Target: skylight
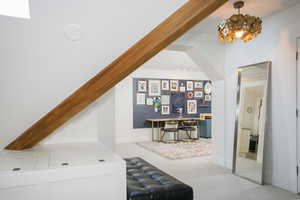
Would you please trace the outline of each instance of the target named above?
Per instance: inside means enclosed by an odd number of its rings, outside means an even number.
[[[0,3],[0,15],[4,15],[14,17],[30,19],[29,0],[1,0]]]

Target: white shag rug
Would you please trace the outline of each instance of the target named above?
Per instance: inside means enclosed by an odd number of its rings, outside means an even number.
[[[197,157],[203,156],[207,156],[211,155],[212,151],[212,148],[211,139],[207,139],[201,138],[200,139],[192,142],[181,142],[172,144],[168,144],[160,142],[141,142],[137,143],[138,145],[151,151],[159,155],[169,159],[181,159]]]

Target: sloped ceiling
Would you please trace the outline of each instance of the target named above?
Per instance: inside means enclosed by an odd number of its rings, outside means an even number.
[[[93,0],[49,0],[45,1],[31,0],[30,4],[31,16],[30,20],[19,19],[0,15],[1,36],[0,41],[0,89],[1,93],[0,114],[0,149],[1,149],[33,124],[84,83],[100,71],[105,66],[126,50],[185,3],[187,0],[153,0],[149,1],[133,0],[128,1],[120,0],[99,1]],[[65,37],[64,28],[70,24],[76,24],[81,34],[80,40],[72,41]]]
[[[224,68],[225,56],[225,45],[218,41],[217,31],[217,27],[221,20],[229,17],[236,12],[232,4],[238,0],[231,0],[226,3],[220,8],[213,13],[207,18],[193,28],[172,44],[169,48],[171,49],[175,49],[187,52],[198,66],[200,67],[202,71],[206,71],[207,75],[213,80],[220,80],[224,78],[224,70],[221,69]],[[279,12],[289,8],[295,5],[300,3],[300,0],[245,0],[245,6],[240,12],[265,18]]]

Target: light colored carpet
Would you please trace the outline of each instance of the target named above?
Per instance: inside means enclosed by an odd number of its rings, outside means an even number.
[[[197,157],[206,156],[211,155],[212,151],[212,148],[211,139],[199,139],[199,140],[191,142],[182,142],[171,144],[161,143],[155,142],[141,142],[137,143],[138,145],[159,155],[169,159],[183,159]]]
[[[293,200],[298,199],[296,195],[268,185],[258,185],[243,179],[237,176],[232,175],[231,170],[225,169],[211,162],[213,159],[209,156],[198,157],[187,159],[181,159],[171,160],[152,152],[134,143],[123,143],[116,146],[117,153],[124,158],[135,157],[140,157],[167,173],[192,187],[194,191],[194,200]]]

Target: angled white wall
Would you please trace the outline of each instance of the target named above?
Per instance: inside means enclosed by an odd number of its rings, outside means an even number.
[[[115,120],[115,88],[113,88],[104,95],[89,106],[83,111],[70,120],[48,137],[43,143],[47,144],[70,143],[95,143],[100,142],[114,152],[116,143],[115,126],[116,121]]]
[[[47,1],[31,0],[31,20],[26,20],[0,16],[0,25],[1,29],[0,46],[0,97],[1,101],[0,108],[0,149],[1,149],[28,128],[59,103],[127,49],[165,19],[183,4],[186,0],[168,0],[162,1],[158,0],[146,1],[135,0],[127,1],[120,0],[100,1],[90,1],[80,0],[76,1],[64,0],[55,0]]]

